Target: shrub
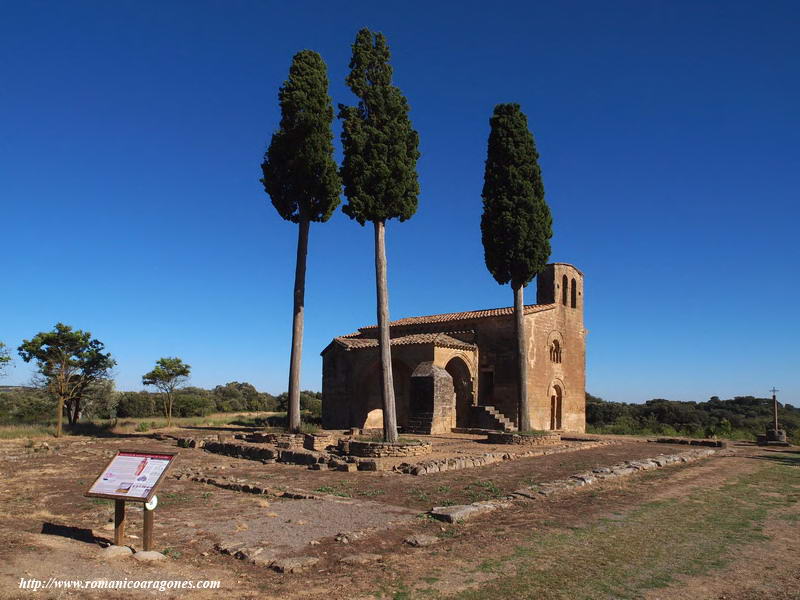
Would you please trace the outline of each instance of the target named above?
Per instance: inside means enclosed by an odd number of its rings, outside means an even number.
[[[150,417],[157,415],[157,406],[153,395],[146,392],[121,392],[117,406],[117,417]]]
[[[217,409],[214,401],[211,397],[204,395],[200,395],[193,392],[180,392],[175,395],[173,407],[173,416],[180,417],[205,416],[212,413]]]

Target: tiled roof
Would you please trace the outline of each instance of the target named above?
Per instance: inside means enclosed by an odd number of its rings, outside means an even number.
[[[398,326],[415,325],[474,319],[510,315],[514,313],[514,307],[499,308],[463,312],[414,317],[410,317],[390,322],[390,326]],[[528,305],[524,306],[524,314],[530,314],[547,310],[554,308],[556,304],[546,304],[542,305]],[[377,324],[371,326],[363,327],[358,331],[364,331],[377,329]],[[348,335],[359,335],[357,333]]]
[[[475,345],[453,337],[445,333],[421,333],[391,338],[391,345],[432,344],[436,346],[460,349],[471,350],[475,349]],[[335,338],[335,340],[349,349],[353,350],[357,349],[374,347],[378,347],[378,339],[374,338],[362,338],[350,337],[354,334],[350,334],[350,336],[343,336]]]

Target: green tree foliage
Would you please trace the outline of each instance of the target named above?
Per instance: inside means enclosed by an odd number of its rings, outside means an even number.
[[[216,404],[212,395],[208,391],[201,388],[191,387],[186,387],[175,391],[173,410],[173,415],[177,417],[182,417],[205,416],[216,412]]]
[[[538,161],[539,155],[525,115],[518,104],[497,104],[490,120],[491,127],[484,178],[481,229],[485,261],[488,270],[499,284],[511,283],[512,287],[525,286],[545,267],[551,253],[552,217],[544,196],[544,186]]]
[[[0,424],[28,424],[52,421],[57,405],[56,399],[44,389],[29,387],[17,387],[15,388],[5,388],[0,394]]]
[[[321,417],[322,411],[322,393],[308,390],[302,390],[300,396],[300,404],[301,410],[308,412],[310,416],[317,417]],[[288,395],[285,391],[276,398],[276,410],[281,411],[286,411],[288,406]]]
[[[341,184],[336,163],[333,158],[333,136],[332,132],[333,108],[328,92],[328,82],[326,65],[320,55],[310,50],[303,50],[293,57],[288,79],[279,90],[279,101],[282,115],[279,130],[274,133],[262,164],[263,177],[261,181],[275,208],[284,219],[297,223],[305,220],[323,222],[328,220],[339,203]]]
[[[188,387],[177,389],[174,396],[173,416],[204,416],[214,412],[261,412],[278,410],[276,398],[268,393],[259,392],[249,383],[231,382],[223,386],[218,386],[212,390],[195,387]],[[146,391],[132,392],[114,391],[114,380],[99,380],[89,387],[83,397],[81,410],[85,419],[142,418],[163,415],[163,399],[160,394]],[[0,424],[35,423],[47,423],[53,420],[56,404],[55,399],[48,394],[46,389],[31,387],[0,387]],[[302,391],[301,396],[301,409],[313,414],[315,401],[321,408],[321,392]],[[286,393],[284,393],[284,411],[286,408]]]
[[[0,342],[0,377],[5,376],[8,368],[11,364],[11,357],[8,349],[6,345],[2,342]]]
[[[300,427],[300,374],[304,318],[304,295],[309,226],[311,221],[326,222],[339,203],[341,181],[333,156],[332,129],[333,111],[328,89],[327,69],[323,60],[316,52],[304,50],[294,55],[288,78],[278,93],[282,116],[279,130],[274,133],[262,166],[262,182],[276,209],[283,218],[299,224],[294,292],[292,345],[290,357],[288,431],[298,432]]]
[[[115,382],[111,379],[104,379],[96,382],[89,386],[86,391],[83,398],[83,412],[85,417],[90,420],[99,419],[111,419],[115,417],[118,400],[118,395],[115,391]]]
[[[641,404],[630,404],[606,401],[586,393],[586,410],[587,430],[594,433],[603,433],[639,435],[675,435],[693,437],[717,437],[737,439],[754,439],[756,435],[764,433],[765,429],[772,421],[772,399],[743,396],[723,401],[716,396],[705,402],[682,402],[663,399],[654,399]],[[781,427],[785,428],[790,439],[800,442],[800,410],[788,403],[779,407],[779,420]]]
[[[154,369],[149,372],[142,377],[142,384],[156,387],[163,394],[163,404],[164,414],[167,419],[167,427],[171,426],[171,421],[173,412],[174,392],[187,381],[190,374],[191,367],[183,362],[179,357],[166,357],[158,360]]]
[[[518,104],[497,104],[490,120],[490,132],[484,178],[481,229],[486,266],[497,282],[502,285],[510,282],[514,295],[518,356],[518,424],[522,430],[530,430],[527,390],[527,362],[523,312],[523,288],[544,268],[551,253],[552,217],[544,198],[544,188],[534,138],[528,127],[527,118]]]
[[[277,410],[277,402],[275,397],[267,393],[257,391],[253,385],[245,382],[234,382],[216,386],[213,391],[213,397],[217,412],[262,411],[272,411]],[[301,405],[303,396],[301,391]]]
[[[82,399],[88,388],[96,382],[109,377],[109,372],[116,363],[108,353],[104,353],[104,343],[91,337],[91,333],[73,329],[61,323],[57,323],[52,331],[39,333],[30,340],[24,340],[18,351],[25,362],[35,361],[40,375],[43,379],[49,392],[57,401],[57,414],[56,437],[60,437],[62,430],[62,417],[65,409],[70,423],[75,423],[80,416]]]
[[[395,217],[404,222],[416,213],[419,190],[416,163],[420,155],[418,150],[419,138],[408,117],[410,106],[398,87],[392,85],[392,68],[389,63],[390,54],[386,38],[365,28],[359,31],[352,47],[351,71],[345,81],[359,100],[358,105],[353,107],[339,105],[339,116],[343,123],[342,139],[344,154],[342,176],[347,202],[342,211],[363,226],[367,221],[382,222]]]
[[[123,418],[131,418],[150,417],[158,414],[157,401],[156,395],[144,391],[140,392],[120,392],[116,408],[116,416]]]
[[[365,28],[359,31],[352,47],[351,70],[345,82],[359,99],[357,106],[340,106],[339,116],[343,122],[342,140],[344,156],[341,172],[347,202],[342,211],[363,226],[368,220],[373,223],[375,231],[375,253],[382,397],[385,439],[392,442],[397,441],[397,431],[389,335],[389,317],[387,271],[385,252],[385,222],[396,217],[402,222],[410,218],[416,211],[419,188],[416,164],[420,154],[418,150],[419,138],[408,117],[409,104],[399,89],[393,85],[388,44],[384,36]]]

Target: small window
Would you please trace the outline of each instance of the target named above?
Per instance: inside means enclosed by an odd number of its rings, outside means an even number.
[[[568,279],[566,275],[564,275],[562,279],[562,304],[567,307],[568,284]]]
[[[558,340],[554,339],[551,345],[550,350],[550,358],[553,363],[562,363],[562,351],[561,346]]]
[[[573,278],[571,281],[571,308],[577,308],[577,291],[576,280]]]

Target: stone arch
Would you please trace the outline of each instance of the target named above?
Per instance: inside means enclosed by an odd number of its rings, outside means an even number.
[[[353,407],[354,411],[353,418],[354,426],[363,428],[366,424],[371,411],[382,410],[381,383],[381,365],[380,360],[374,360],[361,373],[357,379],[358,383],[357,392],[362,400]],[[398,427],[404,427],[408,425],[409,412],[410,382],[412,370],[402,360],[392,359],[392,365],[393,385],[395,393],[395,407]]]
[[[565,388],[563,382],[556,378],[550,385],[548,389],[548,395],[550,407],[549,416],[549,430],[561,430],[563,425],[563,404],[565,393]]]
[[[452,376],[455,400],[456,427],[469,427],[470,423],[470,413],[473,402],[473,387],[474,375],[468,362],[464,360],[464,357],[457,355],[450,359],[445,366],[445,370]]]
[[[547,339],[548,354],[551,363],[556,364],[560,364],[562,361],[563,355],[565,348],[563,335],[558,331],[555,330],[550,332]]]

